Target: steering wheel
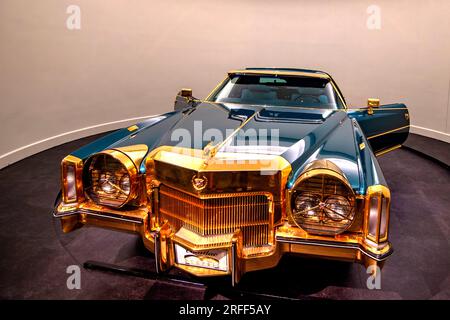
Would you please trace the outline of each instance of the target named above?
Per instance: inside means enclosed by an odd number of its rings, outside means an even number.
[[[300,95],[294,99],[294,101],[305,100],[303,99],[308,98],[314,101],[311,102],[320,103],[321,103],[320,99],[316,96],[311,94],[302,94]]]

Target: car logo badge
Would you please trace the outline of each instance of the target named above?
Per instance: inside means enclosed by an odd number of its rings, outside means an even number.
[[[204,175],[197,174],[192,177],[192,184],[195,190],[200,191],[204,189],[207,185],[208,180],[207,179]]]

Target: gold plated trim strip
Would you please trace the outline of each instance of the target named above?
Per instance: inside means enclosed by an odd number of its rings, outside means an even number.
[[[229,78],[228,74],[222,81],[218,83],[214,89],[213,87],[213,89],[202,102],[206,101],[207,102],[211,102],[209,101],[208,101],[213,95],[214,94],[217,92],[218,88],[220,88]]]
[[[394,108],[388,107],[386,108],[382,106],[379,107],[375,107],[377,108],[373,109],[374,113],[380,111],[400,110],[408,110],[408,108]],[[366,111],[368,110],[367,106],[366,108],[349,108],[348,111]]]
[[[131,132],[132,132],[138,129],[139,127],[137,125],[133,125],[127,128],[127,130]]]
[[[400,148],[403,145],[396,145],[392,147],[385,150],[380,151],[374,154],[378,157],[383,155],[387,153],[395,150]]]
[[[249,70],[245,69],[247,70],[232,70],[228,72],[229,76],[231,74],[248,74],[269,75],[275,75],[296,76],[301,76],[315,78],[330,79],[329,75],[322,73],[307,72],[297,71],[292,71],[270,70]]]
[[[333,89],[334,87],[334,90],[337,94],[338,96],[341,101],[342,105],[344,106],[344,110],[347,111],[348,109],[348,107],[343,97],[337,87],[337,84],[334,83],[334,80],[330,79],[330,84],[331,82]]]
[[[394,129],[381,133],[377,134],[367,137],[367,139],[371,139],[384,135],[398,131],[405,129],[410,127],[410,125],[406,125],[408,126],[405,126]]]

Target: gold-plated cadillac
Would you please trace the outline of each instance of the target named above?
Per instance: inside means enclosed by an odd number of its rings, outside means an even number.
[[[314,70],[252,68],[230,72],[225,80],[217,86],[205,100],[194,99],[190,89],[183,89],[176,97],[174,111],[114,132],[68,155],[61,163],[62,188],[53,215],[60,220],[64,233],[86,225],[91,225],[136,233],[142,237],[144,244],[155,256],[157,272],[162,272],[175,267],[197,276],[230,276],[235,285],[246,272],[275,267],[284,253],[360,262],[364,264],[381,266],[393,250],[389,238],[389,223],[391,195],[375,156],[394,150],[405,141],[409,130],[409,116],[407,108],[402,104],[379,105],[378,99],[370,99],[368,108],[349,109],[334,80],[326,73]]]

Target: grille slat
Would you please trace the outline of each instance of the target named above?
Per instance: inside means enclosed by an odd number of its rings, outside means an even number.
[[[177,230],[183,227],[200,235],[207,236],[233,233],[236,229],[240,228],[243,234],[244,247],[265,245],[271,242],[270,235],[270,229],[272,225],[270,210],[270,202],[267,195],[255,193],[234,193],[226,196],[220,195],[212,195],[202,199],[175,189],[169,187],[161,184],[159,192],[159,198],[160,218],[167,221]]]

